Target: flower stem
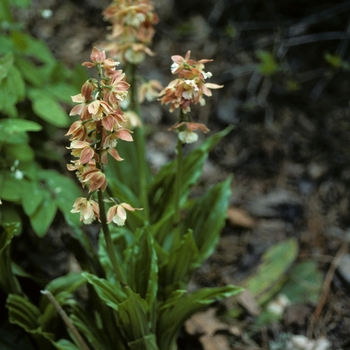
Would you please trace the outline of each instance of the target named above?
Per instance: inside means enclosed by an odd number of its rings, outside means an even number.
[[[113,242],[111,236],[107,222],[104,204],[103,199],[103,194],[101,190],[98,190],[98,200],[100,212],[100,218],[102,229],[104,235],[106,246],[107,252],[113,267],[116,276],[124,290],[130,291],[127,282],[126,284],[125,278],[119,263],[118,262],[113,246]]]
[[[147,168],[145,140],[144,126],[140,126],[135,131],[135,135],[134,139],[136,147],[137,155],[137,159],[139,175],[139,181],[140,199],[143,207],[143,211],[145,215],[146,220],[149,221],[149,208],[147,186],[147,181],[148,177]],[[131,108],[139,117],[142,122],[140,104],[138,98],[137,92],[136,69],[136,65],[130,63],[130,94]]]
[[[178,139],[176,148],[177,150],[177,167],[176,171],[174,188],[175,194],[175,209],[174,222],[174,226],[177,230],[179,228],[180,220],[180,214],[181,210],[180,206],[181,198],[181,188],[182,176],[183,166],[182,162],[183,150],[183,145],[182,141]]]
[[[175,177],[174,191],[175,193],[174,199],[175,201],[174,205],[175,209],[174,222],[174,229],[179,230],[180,219],[181,211],[181,185],[182,181],[183,163],[183,142],[179,139],[178,139],[176,148],[177,154],[177,164],[176,162],[177,167]],[[183,112],[181,108],[180,110],[180,114],[179,121],[180,122],[184,120],[186,116]],[[179,130],[180,131],[184,130],[182,126]]]

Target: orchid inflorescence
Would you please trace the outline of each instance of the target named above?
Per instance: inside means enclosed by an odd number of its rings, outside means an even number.
[[[125,74],[120,70],[115,69],[120,64],[110,58],[106,58],[106,53],[94,47],[90,57],[92,62],[84,62],[83,65],[89,68],[96,67],[98,71],[98,79],[92,78],[86,81],[81,88],[81,93],[72,97],[73,102],[79,103],[70,112],[70,116],[80,115],[80,119],[74,122],[69,129],[66,135],[71,135],[70,142],[71,155],[79,159],[72,161],[67,166],[70,171],[75,171],[83,187],[88,186],[89,192],[88,198],[79,197],[75,202],[72,211],[74,213],[80,213],[80,220],[88,224],[96,219],[100,220],[100,206],[93,198],[94,192],[99,191],[105,192],[107,185],[107,180],[104,169],[108,162],[108,154],[118,161],[123,161],[116,149],[118,140],[133,141],[130,131],[122,125],[125,120],[119,103],[125,98],[128,92],[129,85],[124,79]],[[109,208],[107,215],[108,223],[112,221],[119,225],[124,225],[126,217],[126,210],[136,210],[127,203],[121,203],[113,198],[114,205]]]
[[[103,12],[104,19],[111,22],[111,34],[107,36],[108,42],[104,44],[104,48],[114,56],[118,57],[121,62],[129,62],[134,64],[138,64],[144,60],[145,54],[152,56],[154,55],[149,46],[151,43],[155,32],[153,25],[157,24],[159,20],[157,15],[154,11],[154,5],[148,0],[114,0],[110,6]]]
[[[191,111],[190,104],[199,104],[203,107],[206,102],[203,96],[212,96],[211,89],[217,89],[224,86],[211,83],[204,82],[213,75],[209,72],[205,72],[205,63],[211,62],[211,59],[204,59],[197,61],[190,59],[190,51],[188,51],[184,57],[177,55],[171,56],[173,63],[171,66],[171,73],[178,74],[178,78],[170,82],[160,93],[160,100],[162,104],[170,104],[170,113],[180,107],[181,115],[179,122],[172,126],[169,130],[179,129],[179,139],[184,143],[191,143],[197,141],[198,135],[193,131],[200,130],[205,133],[210,130],[204,124],[192,122],[187,113]]]

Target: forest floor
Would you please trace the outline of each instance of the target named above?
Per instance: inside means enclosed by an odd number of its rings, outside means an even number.
[[[193,276],[190,287],[217,286],[229,283],[251,287],[238,298],[215,305],[187,322],[179,341],[180,349],[272,349],[350,349],[350,256],[348,248],[350,237],[350,132],[350,73],[349,68],[350,2],[317,1],[199,0],[188,1],[158,0],[155,7],[160,19],[152,48],[156,56],[148,59],[139,69],[147,78],[158,79],[165,85],[172,79],[170,72],[171,56],[176,54],[184,56],[189,49],[194,59],[214,58],[206,67],[213,75],[211,82],[225,85],[214,92],[204,109],[193,109],[194,118],[208,125],[213,133],[233,124],[235,128],[211,153],[198,187],[198,191],[233,174],[232,193],[227,223],[215,253]],[[33,0],[32,10],[21,14],[32,34],[46,41],[57,58],[72,66],[88,60],[92,46],[105,38],[107,30],[101,14],[109,1],[86,0],[83,7],[80,1]],[[156,102],[142,107],[150,131],[148,138],[148,157],[153,169],[157,169],[174,155],[175,136],[166,131],[175,121],[174,116]]]

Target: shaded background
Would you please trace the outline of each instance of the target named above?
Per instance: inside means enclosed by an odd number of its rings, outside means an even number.
[[[184,55],[190,49],[194,59],[213,58],[214,62],[206,64],[206,68],[213,73],[211,82],[225,85],[223,89],[214,91],[204,108],[193,108],[193,119],[206,123],[213,132],[220,130],[229,124],[236,126],[227,138],[216,147],[206,165],[204,174],[196,190],[201,192],[203,187],[218,182],[233,172],[232,196],[228,222],[216,253],[195,275],[190,287],[220,285],[226,283],[239,283],[255,272],[263,253],[275,244],[292,237],[297,238],[299,245],[297,262],[313,259],[323,278],[334,260],[334,256],[350,239],[349,197],[350,177],[349,49],[350,21],[350,1],[265,1],[251,0],[185,1],[157,0],[156,9],[160,19],[152,48],[157,56],[148,59],[140,66],[140,73],[151,79],[159,79],[165,86],[172,78],[170,73],[171,55]],[[350,304],[349,291],[350,285],[349,262],[350,256],[345,248],[343,258],[338,261],[320,318],[310,321],[317,304],[308,300],[292,304],[278,323],[264,325],[250,335],[251,344],[242,336],[254,322],[256,315],[246,304],[237,321],[227,316],[226,321],[240,326],[243,331],[236,333],[226,330],[225,336],[233,349],[271,348],[271,341],[279,341],[281,334],[302,334],[317,338],[323,334],[330,340],[334,349],[350,349]],[[17,18],[25,22],[30,32],[47,43],[56,57],[72,67],[88,59],[92,46],[102,40],[108,32],[100,13],[110,2],[93,0],[82,1],[33,0],[31,9],[17,13]],[[155,171],[174,155],[175,136],[166,130],[176,121],[176,115],[169,113],[167,108],[156,103],[148,103],[142,108],[149,129],[148,152],[149,161]]]

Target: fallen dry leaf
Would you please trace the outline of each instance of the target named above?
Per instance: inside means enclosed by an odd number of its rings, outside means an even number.
[[[229,223],[233,226],[235,226],[250,229],[254,228],[256,222],[255,221],[253,217],[246,211],[240,208],[234,207],[230,207],[227,212],[228,218]]]
[[[185,322],[185,328],[187,332],[192,335],[201,334],[199,338],[204,350],[231,350],[226,336],[221,334],[214,334],[218,331],[227,330],[225,331],[230,331],[230,326],[227,324],[221,321],[215,316],[216,310],[215,308],[210,308],[203,312],[198,312]]]

